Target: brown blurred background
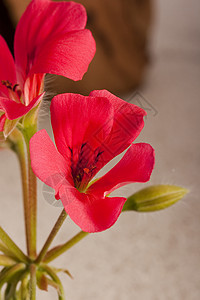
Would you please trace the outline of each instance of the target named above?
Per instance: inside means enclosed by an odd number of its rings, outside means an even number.
[[[184,199],[172,207],[154,214],[142,214],[132,213],[122,214],[116,224],[110,229],[103,233],[91,235],[67,253],[55,261],[54,265],[68,268],[74,277],[74,281],[63,276],[61,277],[65,287],[66,299],[75,300],[85,299],[108,300],[200,300],[200,193],[199,184],[200,150],[199,127],[200,95],[200,0],[159,0],[149,1],[85,0],[89,15],[89,27],[95,22],[93,28],[98,47],[97,54],[90,67],[91,80],[87,76],[79,86],[61,79],[62,85],[56,87],[57,91],[67,91],[75,89],[87,93],[92,88],[105,88],[125,94],[140,84],[140,91],[130,101],[146,108],[148,115],[145,123],[145,127],[137,141],[149,142],[155,148],[156,164],[149,185],[161,183],[176,184],[187,188],[191,191]],[[0,223],[16,242],[25,249],[23,216],[19,167],[15,155],[8,151],[0,151],[0,188],[1,196]],[[53,224],[60,212],[60,208],[56,208],[45,201],[42,192],[43,185],[39,182],[38,221],[38,246],[41,247]],[[15,24],[29,0],[4,0]],[[53,245],[67,241],[78,229],[68,218]],[[116,195],[129,195],[148,184],[135,183],[122,188]],[[56,300],[56,293],[50,288],[48,293],[38,291],[37,300]],[[41,112],[40,128],[46,128],[51,132],[47,111]],[[8,22],[4,30],[7,37],[12,35],[12,30]]]
[[[92,32],[96,41],[97,47],[96,55],[82,81],[76,82],[62,77],[56,78],[52,87],[52,81],[50,87],[59,92],[76,92],[88,95],[90,91],[96,89],[107,89],[114,93],[128,92],[139,86],[142,82],[144,77],[145,68],[149,60],[149,55],[148,42],[150,30],[150,26],[152,21],[152,0],[90,0],[77,1],[85,6],[88,14],[88,19],[87,26]],[[19,0],[4,0],[4,3],[7,7],[11,18],[11,22],[7,19],[5,23],[1,25],[2,34],[10,41],[13,36],[13,31],[9,29],[11,24],[15,25],[29,1]],[[0,10],[3,17],[5,15],[4,11]],[[4,24],[9,24],[9,27]]]

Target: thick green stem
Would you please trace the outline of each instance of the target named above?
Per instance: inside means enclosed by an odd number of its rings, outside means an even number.
[[[16,153],[19,161],[21,172],[22,189],[23,193],[23,199],[24,213],[25,229],[26,237],[27,253],[30,253],[30,248],[29,250],[30,245],[31,233],[31,228],[29,206],[28,183],[29,185],[28,179],[27,164],[27,160],[26,145],[24,141],[24,139],[21,133],[16,130],[15,131],[15,142],[13,142],[13,149]]]
[[[35,259],[36,255],[36,250],[37,230],[37,179],[34,173],[33,172],[31,165],[30,153],[29,144],[30,140],[33,135],[37,130],[37,126],[35,123],[34,125],[28,128],[23,128],[22,133],[23,133],[26,145],[27,152],[28,168],[28,187],[29,207],[29,226],[30,226],[29,230],[28,247],[28,255],[29,255],[31,259]]]
[[[35,262],[35,263],[39,264],[42,261],[46,254],[51,244],[57,233],[61,227],[67,216],[65,209],[63,209],[61,213],[52,230],[43,247]]]
[[[18,157],[20,165],[21,171],[23,194],[24,211],[25,225],[26,236],[27,250],[28,255],[31,259],[35,259],[36,255],[36,234],[37,212],[37,182],[36,177],[32,171],[31,164],[29,146],[30,139],[37,130],[37,126],[35,121],[35,123],[28,127],[23,127],[23,125],[19,123],[17,128],[13,131],[9,138],[11,144],[11,148],[15,151]]]
[[[20,261],[27,263],[29,262],[29,260],[28,258],[20,249],[8,235],[3,229],[4,228],[0,227],[0,239],[7,247],[12,253],[14,257],[15,257]]]
[[[31,167],[30,160],[29,158],[29,202],[30,216],[31,230],[30,243],[30,247],[29,254],[31,258],[35,258],[36,256],[37,228],[37,181],[36,177],[33,172]]]
[[[36,265],[32,264],[30,266],[30,287],[29,285],[30,291],[30,300],[36,300]]]
[[[51,261],[55,259],[59,256],[65,252],[73,246],[80,241],[89,234],[89,233],[81,231],[80,232],[67,242],[66,243],[56,247],[52,249],[48,252],[47,253],[45,257],[44,256],[44,261],[45,263],[49,263]]]

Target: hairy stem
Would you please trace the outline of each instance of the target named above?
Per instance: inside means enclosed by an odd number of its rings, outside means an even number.
[[[29,255],[31,259],[35,259],[36,255],[37,230],[37,179],[34,173],[33,172],[31,165],[30,152],[29,143],[31,138],[37,130],[37,125],[35,124],[30,127],[26,128],[23,128],[22,133],[23,133],[26,145],[27,154],[28,168],[28,185],[29,211],[29,227],[30,225],[29,231],[29,235],[30,235],[28,239],[29,244],[28,245],[28,255]]]
[[[80,241],[89,234],[89,233],[81,231],[80,232],[68,241],[65,243],[52,249],[48,252],[44,258],[44,262],[47,263],[48,263],[56,258],[65,252],[72,247],[77,243]]]
[[[36,263],[40,263],[42,261],[46,254],[51,244],[57,233],[61,227],[67,216],[67,212],[66,214],[65,209],[63,209],[61,213],[52,230],[44,245],[37,258],[35,262]]]
[[[29,285],[30,293],[30,300],[36,300],[36,265],[32,264],[30,266],[30,287]]]
[[[19,131],[15,130],[12,134],[11,138],[13,138],[13,134],[15,140],[13,143],[12,148],[15,152],[18,158],[20,166],[21,173],[21,177],[23,196],[24,217],[25,227],[26,239],[27,251],[28,255],[30,253],[30,249],[29,249],[31,241],[30,242],[31,236],[31,227],[30,220],[29,203],[28,184],[29,186],[28,177],[27,164],[27,160],[26,145],[23,136]]]
[[[15,257],[20,261],[27,263],[29,262],[29,259],[20,249],[8,235],[3,229],[4,228],[0,227],[0,239],[8,248],[12,253],[14,257]]]

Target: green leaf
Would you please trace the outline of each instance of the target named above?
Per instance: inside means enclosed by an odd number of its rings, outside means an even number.
[[[151,186],[141,190],[129,197],[127,199],[123,208],[123,211],[128,211],[132,210],[140,212],[151,212],[159,210],[164,209],[172,205],[178,201],[183,198],[184,195],[188,193],[188,190],[184,188],[178,186],[172,185],[154,185],[156,186]]]

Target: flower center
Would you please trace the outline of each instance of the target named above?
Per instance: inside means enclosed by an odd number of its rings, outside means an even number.
[[[93,177],[96,173],[97,164],[101,155],[103,152],[98,149],[92,150],[88,143],[83,143],[79,149],[71,149],[70,147],[71,157],[71,169],[72,175],[74,182],[75,187],[80,191],[82,192],[86,191],[88,184]]]
[[[9,93],[9,97],[13,100],[18,103],[21,103],[21,101],[20,101],[22,93],[18,83],[13,85],[9,80],[2,80],[1,83],[3,85],[8,89]]]

